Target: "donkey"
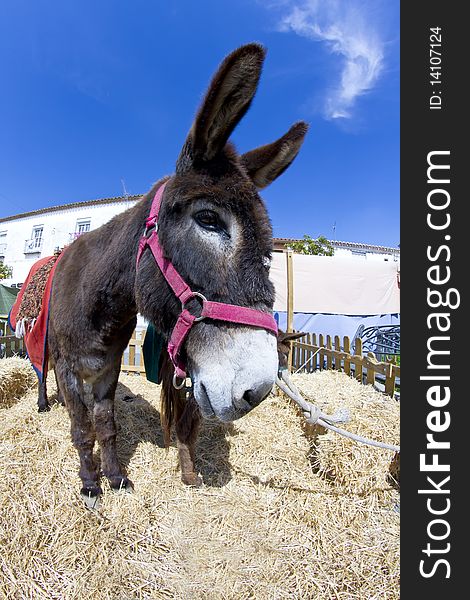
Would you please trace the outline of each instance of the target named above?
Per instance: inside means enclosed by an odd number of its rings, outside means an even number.
[[[92,455],[95,441],[100,444],[101,470],[113,490],[134,487],[117,459],[114,399],[122,356],[136,324],[138,311],[173,345],[170,353],[175,369],[174,382],[185,375],[183,364],[193,382],[194,398],[202,415],[228,421],[237,420],[260,403],[270,392],[277,372],[276,329],[271,325],[274,289],[268,276],[272,245],[272,230],[265,205],[256,191],[272,183],[290,164],[300,150],[308,125],[298,122],[279,140],[241,155],[227,139],[249,108],[256,91],[265,55],[264,47],[251,43],[237,49],[225,58],[212,80],[178,158],[174,174],[158,181],[135,206],[73,242],[64,252],[55,271],[50,302],[48,341],[49,354],[71,422],[71,437],[79,456],[83,498],[97,498],[101,492],[100,471]],[[89,412],[84,402],[83,381],[92,385],[93,409]],[[159,247],[159,263],[150,240]],[[254,317],[237,319],[233,311]]]
[[[173,370],[171,361],[167,352],[163,350],[160,360],[161,386],[161,419],[165,445],[168,449],[170,442],[172,425],[175,429],[181,475],[181,480],[187,485],[198,487],[203,483],[195,468],[195,450],[201,417],[198,405],[194,398],[194,394],[190,391],[188,395],[177,390],[172,384]],[[305,332],[291,332],[287,333],[279,330],[277,338],[278,370],[286,369],[288,364],[288,358],[292,341],[304,336]]]

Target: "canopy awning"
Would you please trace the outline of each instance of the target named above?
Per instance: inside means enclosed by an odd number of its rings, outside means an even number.
[[[9,312],[13,305],[16,299],[19,289],[10,287],[0,284],[0,317],[4,317],[8,316]]]
[[[360,257],[334,257],[293,254],[293,312],[356,315],[392,314],[400,312],[399,266],[397,262],[381,260],[370,260]],[[274,252],[269,275],[275,286],[276,294],[274,311],[287,311],[287,254]]]

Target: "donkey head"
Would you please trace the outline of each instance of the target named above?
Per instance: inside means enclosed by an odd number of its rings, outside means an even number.
[[[240,156],[227,140],[234,128],[248,109],[256,91],[265,54],[264,48],[256,44],[249,44],[234,51],[224,60],[211,83],[179,156],[175,173],[167,182],[161,205],[158,230],[159,239],[165,255],[193,290],[201,293],[209,300],[253,308],[270,313],[274,302],[274,289],[268,275],[272,248],[272,229],[265,206],[256,189],[267,186],[285,170],[297,155],[307,129],[306,123],[297,123],[279,140]],[[198,323],[192,328],[184,347],[187,368],[193,381],[195,397],[204,416],[215,416],[225,421],[237,419],[257,405],[268,395],[275,381],[278,359],[275,335],[266,330],[206,319]],[[158,292],[161,311],[150,316],[164,334],[168,335],[181,308],[166,282],[162,282]],[[162,280],[158,273],[153,273],[154,280]]]

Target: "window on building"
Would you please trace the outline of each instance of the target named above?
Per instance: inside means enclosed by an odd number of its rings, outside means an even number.
[[[33,247],[35,249],[41,249],[42,245],[43,237],[43,226],[41,225],[42,226],[37,226],[33,227],[32,237]]]
[[[6,242],[7,236],[7,232],[5,231],[0,231],[0,254],[4,255],[3,254],[6,250],[7,245]]]
[[[90,229],[91,219],[78,219],[76,225],[76,234],[80,235],[89,231],[90,231]]]
[[[41,252],[42,248],[43,240],[43,225],[39,225],[32,228],[31,238],[25,241],[25,245],[24,252],[26,254],[33,254]]]

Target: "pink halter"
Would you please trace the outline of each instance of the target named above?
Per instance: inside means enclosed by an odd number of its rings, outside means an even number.
[[[185,366],[180,355],[185,340],[192,326],[197,322],[207,318],[263,328],[277,335],[278,331],[277,324],[273,316],[256,309],[207,300],[200,292],[193,292],[177,271],[171,262],[163,256],[163,252],[158,237],[158,216],[164,191],[167,181],[156,192],[146,224],[144,235],[139,242],[137,257],[137,267],[145,247],[149,246],[157,264],[163,275],[182,305],[181,312],[173,329],[168,345],[168,352],[175,369],[175,374],[173,380],[175,387],[181,387],[176,385],[176,377],[185,379],[186,375]],[[201,315],[195,316],[186,309],[187,303],[194,298],[198,298],[202,304]]]

